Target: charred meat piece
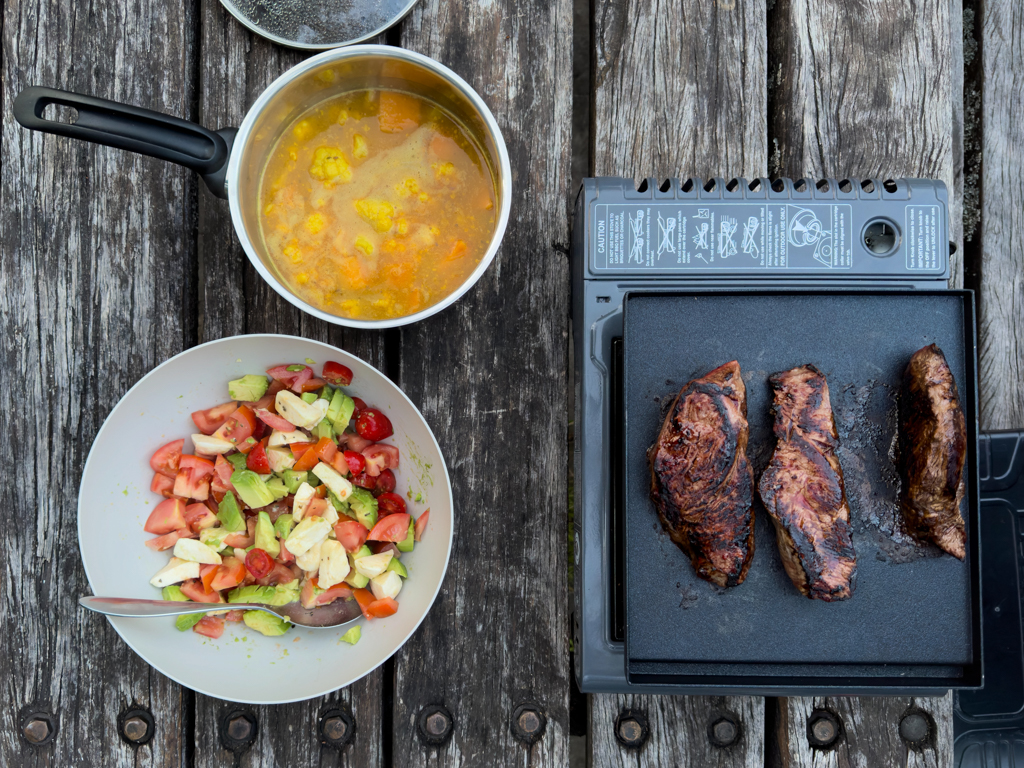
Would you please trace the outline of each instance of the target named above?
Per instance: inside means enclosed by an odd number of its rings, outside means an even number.
[[[962,560],[965,556],[965,524],[959,510],[964,493],[963,471],[967,446],[965,419],[952,373],[941,350],[933,344],[919,350],[912,356],[904,375],[899,407],[899,471],[901,479],[900,506],[908,533],[919,540],[932,542],[946,552]]]
[[[856,557],[852,541],[849,507],[846,500],[842,471],[836,453],[839,443],[830,402],[828,386],[824,375],[811,364],[772,375],[769,380],[774,390],[774,432],[778,441],[771,461],[759,480],[760,496],[775,526],[784,569],[801,593],[811,598],[830,602],[851,598],[853,590],[852,580],[856,570]]]
[[[651,496],[663,526],[673,540],[689,557],[698,576],[722,587],[736,586],[746,578],[754,552],[754,524],[752,507],[753,479],[746,455],[748,428],[746,417],[746,395],[738,362],[732,361],[685,385],[670,408],[656,442],[648,452],[652,479]]]

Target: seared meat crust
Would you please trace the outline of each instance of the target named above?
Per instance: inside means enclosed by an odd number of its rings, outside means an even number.
[[[754,552],[754,523],[752,507],[753,477],[746,456],[748,429],[746,418],[746,395],[738,362],[732,361],[685,385],[672,404],[655,444],[648,451],[651,473],[651,496],[663,526],[673,540],[689,557],[698,576],[722,587],[736,586],[746,578]]]
[[[904,375],[899,405],[899,471],[901,479],[900,506],[907,532],[918,539],[932,542],[948,553],[962,560],[965,556],[966,532],[960,506],[964,493],[963,469],[966,457],[967,441],[965,420],[954,378],[941,350],[934,343],[919,350],[912,356]]]
[[[759,494],[774,524],[784,568],[794,584],[806,597],[832,602],[852,597],[856,561],[842,472],[836,453],[839,443],[830,402],[828,386],[824,375],[811,364],[772,375],[769,380],[774,390],[774,432],[778,441],[774,454],[759,483]]]

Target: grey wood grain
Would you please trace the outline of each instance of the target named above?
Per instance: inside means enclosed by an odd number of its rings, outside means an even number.
[[[757,697],[738,697],[626,696],[592,695],[591,700],[591,765],[595,767],[630,766],[657,766],[661,768],[689,768],[694,765],[703,768],[762,768],[764,764],[764,699]],[[639,750],[622,748],[615,738],[615,723],[622,709],[640,710],[647,720],[651,735]],[[709,728],[726,714],[739,725],[739,735],[735,744],[724,748],[715,746],[709,738]]]
[[[769,137],[772,143],[771,174],[794,177],[883,178],[914,176],[942,179],[950,190],[952,234],[958,249],[951,259],[951,287],[962,286],[962,179],[962,110],[962,43],[960,35],[959,5],[948,0],[928,0],[915,4],[892,0],[867,4],[854,0],[778,0],[770,16],[770,88]]]
[[[500,124],[511,156],[513,194],[511,218],[500,253],[475,288],[439,316],[402,329],[401,384],[433,428],[448,463],[455,496],[455,538],[447,577],[432,611],[395,660],[393,764],[397,767],[505,765],[564,766],[568,763],[569,631],[565,534],[566,494],[566,383],[568,323],[567,203],[570,174],[571,60],[571,4],[566,0],[495,0],[491,2],[422,0],[403,24],[402,44],[449,65],[479,91]],[[424,705],[443,703],[454,716],[453,738],[440,748],[423,747],[416,734],[416,720]],[[546,732],[531,748],[516,741],[509,727],[514,709],[525,702],[537,705],[547,717]]]
[[[900,765],[909,768],[946,768],[952,765],[953,755],[952,693],[940,698],[920,698],[898,697],[873,699],[853,698],[801,698],[779,699],[778,741],[784,765],[790,768],[895,768]],[[898,729],[901,718],[912,706],[928,713],[936,721],[933,743],[918,750],[910,749],[900,737]],[[837,716],[841,723],[843,733],[833,750],[811,749],[807,738],[808,718],[817,709],[825,709]]]
[[[736,176],[751,178],[766,175],[766,3],[722,0],[716,3],[660,3],[647,0],[616,0],[593,5],[594,105],[592,123],[594,174],[640,178]],[[711,747],[706,722],[710,706],[718,706],[720,698],[592,695],[588,746],[592,765],[690,766],[695,765],[762,766],[764,706],[761,698],[730,698],[727,705],[744,716],[744,739],[727,750]],[[646,712],[651,724],[650,742],[638,753],[622,747],[615,738],[614,724],[619,712],[631,706]]]
[[[3,7],[0,215],[0,355],[7,378],[0,390],[0,447],[12,479],[0,488],[0,566],[2,573],[0,664],[4,717],[0,735],[0,766],[175,765],[182,750],[182,689],[152,669],[124,644],[103,617],[80,610],[76,598],[90,592],[79,557],[76,515],[78,485],[88,449],[106,415],[131,385],[151,368],[195,341],[194,179],[183,170],[123,152],[27,132],[13,121],[12,100],[26,85],[41,84],[91,94],[188,117],[193,95],[191,74],[195,53],[193,9],[190,5],[147,1],[96,7],[76,2],[6,0]],[[120,739],[116,717],[133,703],[149,709],[155,719],[155,739],[135,750]],[[20,739],[19,711],[35,707],[55,715],[59,723],[54,743],[35,749]]]
[[[216,199],[204,187],[199,200],[200,307],[202,319],[202,342],[235,334],[270,332],[296,335],[335,344],[385,371],[384,334],[346,330],[304,314],[278,295],[253,269],[234,234],[226,201]],[[332,695],[294,704],[250,708],[258,723],[257,740],[239,756],[240,768],[270,768],[274,766],[375,766],[381,764],[383,671],[377,670],[362,680]],[[271,44],[247,31],[215,0],[202,0],[201,79],[200,105],[201,119],[211,129],[239,125],[252,103],[275,78],[303,59],[303,55]],[[229,765],[233,758],[220,739],[219,723],[223,714],[235,709],[235,705],[197,694],[195,710],[195,768]],[[318,729],[320,712],[340,704],[350,711],[356,723],[355,739],[339,752],[330,747],[322,747]]]
[[[942,179],[950,190],[951,235],[958,246],[951,260],[951,286],[962,286],[963,58],[961,5],[946,0],[928,0],[913,6],[897,0],[866,4],[851,0],[777,0],[769,24],[771,88],[769,122],[773,151],[772,173],[794,177],[929,177]],[[907,750],[899,738],[872,740],[870,730],[892,728],[893,700],[867,697],[841,700],[852,730],[860,737],[850,742],[840,765],[891,766],[908,764]],[[793,714],[786,740],[790,750],[782,755],[786,765],[817,765],[831,753],[812,752],[807,742],[805,719]],[[950,696],[930,701],[934,718],[945,728],[952,728],[952,701]],[[937,765],[949,765],[952,760],[952,738],[937,741]],[[780,705],[785,712],[802,713],[813,707],[812,699],[793,699]]]
[[[993,0],[985,3],[982,31],[982,50],[984,81],[982,120],[983,124],[981,252],[980,347],[981,418],[983,429],[1019,429],[1024,427],[1024,260],[1024,239],[1021,234],[1024,221],[1024,159],[1020,156],[1024,142],[1024,126],[1019,111],[1022,95],[1024,7],[1009,0]]]

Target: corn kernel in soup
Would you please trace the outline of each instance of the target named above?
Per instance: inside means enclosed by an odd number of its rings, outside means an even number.
[[[301,299],[327,313],[354,319],[375,320],[408,316],[434,305],[456,290],[479,264],[488,247],[496,223],[494,182],[483,155],[465,131],[438,106],[416,95],[388,91],[358,91],[325,101],[300,116],[279,139],[260,181],[261,234],[280,279]]]

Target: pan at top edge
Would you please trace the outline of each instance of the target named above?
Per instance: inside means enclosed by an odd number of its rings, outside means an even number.
[[[241,23],[256,34],[283,46],[307,50],[324,50],[364,42],[382,33],[406,16],[418,0],[221,0],[221,4]]]

